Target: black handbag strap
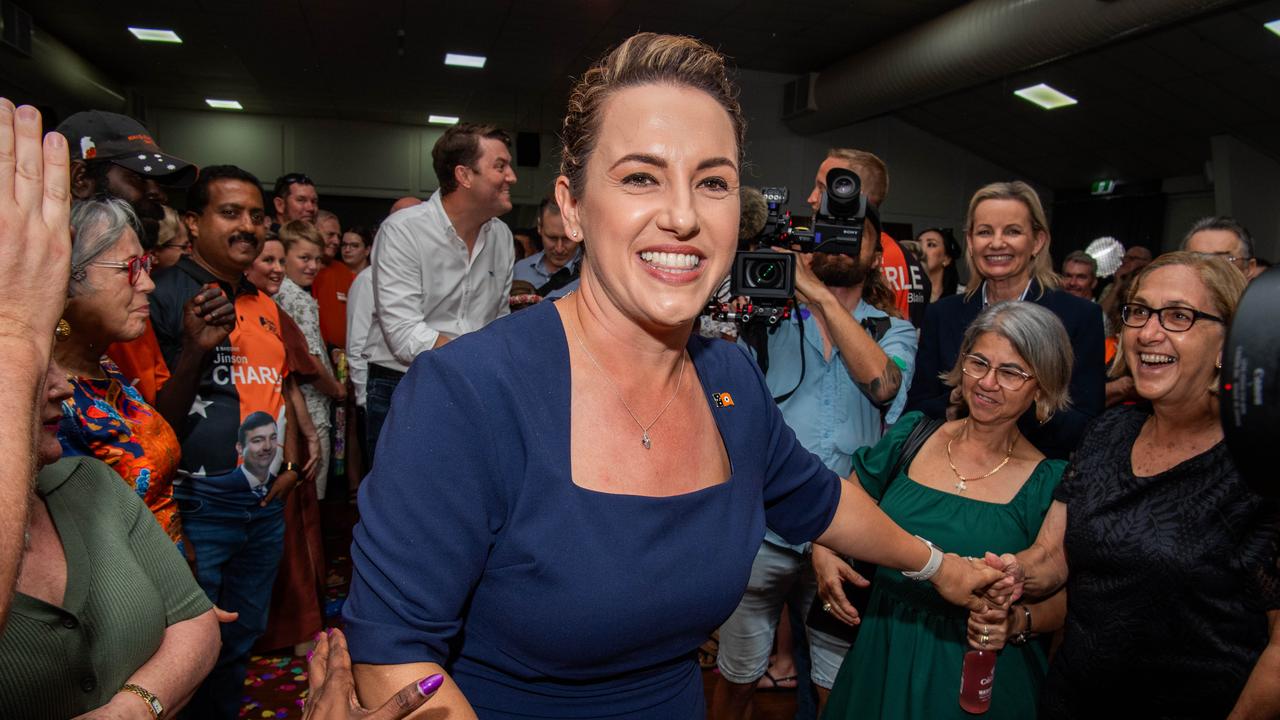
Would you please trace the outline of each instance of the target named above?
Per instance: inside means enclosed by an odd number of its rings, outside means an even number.
[[[885,484],[884,492],[887,492],[889,486],[899,474],[909,466],[930,436],[945,423],[945,420],[925,416],[912,430],[907,437],[897,460],[893,466]],[[881,498],[885,495],[882,491]]]

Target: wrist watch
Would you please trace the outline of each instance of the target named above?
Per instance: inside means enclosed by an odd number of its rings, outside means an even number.
[[[155,720],[159,720],[163,717],[164,711],[164,706],[154,694],[137,684],[129,683],[122,686],[121,692],[128,692],[136,695],[144,700],[147,704]]]
[[[930,548],[930,556],[924,567],[918,571],[902,571],[902,575],[912,580],[919,581],[925,581],[929,580],[936,575],[942,564],[943,560],[943,552],[928,540],[917,535],[915,537],[925,543]]]

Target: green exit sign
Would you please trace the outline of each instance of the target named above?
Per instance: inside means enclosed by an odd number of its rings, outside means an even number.
[[[1111,194],[1114,190],[1117,184],[1115,180],[1100,180],[1092,182],[1090,189],[1092,195],[1104,195]]]

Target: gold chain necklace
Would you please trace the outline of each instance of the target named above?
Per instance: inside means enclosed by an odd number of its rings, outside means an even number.
[[[967,478],[961,475],[952,458],[952,445],[957,436],[967,428],[968,419],[966,418],[960,430],[949,441],[946,446],[946,453],[949,465],[958,480],[954,486],[958,492],[965,492],[967,488],[967,482],[986,479],[1002,469],[1010,461],[1017,439],[1016,433],[1011,442],[1005,457],[996,467],[980,477]]]
[[[637,417],[626,402],[617,386],[596,360],[585,344],[575,328],[571,327],[570,329],[581,348],[596,369],[607,381],[620,402],[633,420],[642,429],[642,445],[647,450],[651,449],[651,439],[648,432],[665,413],[679,393],[682,385],[687,353],[682,353],[681,362],[676,390],[652,422],[645,426]]]

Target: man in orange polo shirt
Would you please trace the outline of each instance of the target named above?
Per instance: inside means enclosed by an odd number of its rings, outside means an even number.
[[[336,254],[343,236],[339,219],[330,211],[322,211],[316,223],[325,240],[325,255],[329,260],[316,276],[311,287],[312,294],[318,301],[321,337],[329,348],[346,348],[346,306],[347,294],[356,273],[335,255],[329,256],[330,235],[336,236],[333,245]]]

